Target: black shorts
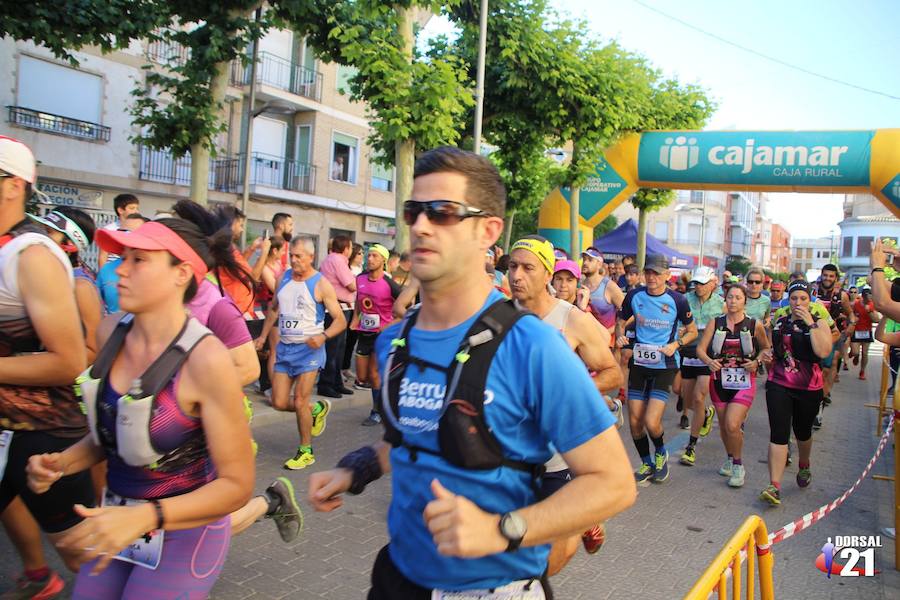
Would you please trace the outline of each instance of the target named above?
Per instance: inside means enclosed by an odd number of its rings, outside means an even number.
[[[638,400],[647,401],[651,399],[666,401],[677,373],[678,368],[654,369],[634,364],[633,360],[629,363],[628,400]]]
[[[854,331],[850,339],[851,343],[858,343],[867,344],[875,342],[873,336],[871,329],[867,330],[859,331]]]
[[[813,422],[818,412],[824,396],[823,390],[807,390],[791,388],[769,381],[766,385],[766,399],[770,430],[770,442],[777,445],[787,445],[792,428],[797,441],[805,441],[811,439]]]
[[[95,494],[89,470],[63,477],[53,484],[45,494],[34,494],[27,486],[26,466],[30,457],[36,454],[60,452],[77,442],[81,438],[64,438],[51,435],[46,432],[15,432],[10,446],[6,468],[0,486],[0,512],[4,511],[16,496],[20,496],[44,532],[49,533],[57,533],[66,530],[84,520],[73,511],[73,504],[81,504],[88,507],[93,507],[95,503]]]
[[[563,487],[572,480],[570,469],[565,469],[560,471],[546,472],[541,479],[541,485],[537,492],[537,498],[539,502],[549,497]]]
[[[697,349],[696,345],[684,346],[680,351],[681,359],[680,373],[683,379],[691,380],[703,376],[710,376],[709,368],[698,359],[696,351]]]
[[[365,357],[370,356],[374,350],[375,341],[380,333],[372,333],[358,332],[356,351],[356,355]]]
[[[711,375],[709,367],[705,366],[691,366],[682,364],[680,368],[680,372],[682,376],[682,379],[689,380],[697,379],[698,377]]]

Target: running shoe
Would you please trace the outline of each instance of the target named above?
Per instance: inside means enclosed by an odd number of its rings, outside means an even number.
[[[346,370],[342,370],[342,378],[346,381],[350,381],[355,379],[353,373],[348,369],[344,369]]]
[[[858,365],[859,363],[860,358],[858,353],[857,355],[853,356],[852,361],[854,366]]]
[[[624,413],[622,401],[617,398],[612,400],[614,407],[612,411],[613,414],[616,418],[617,428],[621,428],[624,424]]]
[[[636,485],[642,487],[647,487],[654,477],[654,468],[652,465],[642,462],[635,474]]]
[[[605,542],[606,535],[605,531],[605,527],[602,523],[593,527],[582,534],[582,541],[586,552],[593,555],[597,553]]]
[[[864,371],[863,373],[862,370],[859,375],[859,379],[862,380],[866,380],[866,376]]]
[[[706,409],[704,421],[700,429],[699,433],[700,437],[706,437],[709,433],[711,429],[713,421],[713,418],[715,414],[715,410],[711,407],[707,407]]]
[[[382,420],[380,414],[372,409],[369,416],[360,424],[367,427],[374,426],[381,424]]]
[[[735,488],[743,486],[745,481],[745,467],[741,464],[739,465],[733,465],[731,475],[728,481],[728,485]]]
[[[685,449],[679,460],[680,463],[687,466],[694,466],[695,462],[695,448],[689,444]]]
[[[780,491],[774,485],[770,484],[760,494],[759,499],[769,503],[769,504],[773,506],[777,506],[781,504],[780,495]]]
[[[277,501],[277,506],[271,514],[267,513],[266,517],[272,519],[275,523],[281,538],[287,544],[297,538],[303,526],[303,515],[297,502],[292,484],[286,477],[278,477],[265,491],[267,496]]]
[[[816,415],[812,428],[814,430],[819,430],[822,428],[823,422],[821,415]]]
[[[682,414],[680,418],[680,420],[679,424],[680,428],[686,430],[690,428],[690,423],[689,419],[686,415]]]
[[[849,369],[848,365],[846,361],[844,361],[843,363],[842,361],[843,369],[844,371],[848,371]]]
[[[665,482],[669,475],[668,460],[669,456],[667,451],[664,453],[655,453],[655,473],[652,481],[655,483],[661,483]]]
[[[723,476],[729,477],[732,475],[734,466],[732,457],[728,456],[718,471],[719,474]]]
[[[804,488],[808,487],[811,482],[811,472],[808,467],[799,469],[796,478],[797,483],[799,487]]]
[[[832,404],[832,400],[830,394],[824,396],[822,402],[823,406],[829,406]]]
[[[325,430],[327,416],[331,409],[332,404],[328,399],[318,400],[317,403],[322,409],[317,413],[312,416],[312,424],[311,433],[313,437],[319,437]]]
[[[52,571],[43,579],[36,581],[30,580],[24,575],[17,578],[14,588],[7,591],[0,595],[0,599],[5,600],[23,600],[27,599],[42,600],[46,600],[56,597],[61,594],[65,587],[65,582],[55,571]]]
[[[366,390],[371,389],[371,385],[365,382],[360,382],[359,380],[355,380],[353,386],[355,389],[360,390]]]
[[[315,463],[315,459],[314,454],[310,451],[305,451],[299,447],[294,457],[285,461],[283,466],[287,469],[292,470],[300,470]]]

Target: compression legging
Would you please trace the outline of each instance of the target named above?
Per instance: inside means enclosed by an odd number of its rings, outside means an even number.
[[[778,445],[787,445],[792,428],[797,441],[805,441],[811,439],[813,422],[818,412],[823,396],[823,390],[803,390],[791,388],[769,381],[766,385],[766,399],[770,428],[770,443]]]
[[[228,552],[231,534],[230,517],[226,517],[208,525],[186,530],[166,531],[160,564],[155,570],[113,559],[103,572],[95,576],[90,575],[96,561],[84,564],[79,571],[72,596],[73,600],[139,599],[144,600],[182,599],[191,600],[207,598],[221,572]]]

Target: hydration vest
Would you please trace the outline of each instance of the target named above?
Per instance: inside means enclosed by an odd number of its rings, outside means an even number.
[[[124,344],[125,339],[133,324],[133,314],[126,314],[119,322],[109,339],[97,355],[95,362],[76,379],[76,394],[80,396],[94,442],[103,447],[113,449],[126,464],[136,467],[144,467],[161,471],[170,471],[194,461],[193,449],[179,448],[167,454],[160,452],[154,447],[150,432],[150,423],[156,407],[156,397],[172,380],[186,361],[192,351],[201,340],[212,333],[193,318],[189,318],[177,337],[140,377],[134,380],[128,393],[118,399],[115,431],[111,432],[98,423],[98,404],[113,363]]]
[[[816,364],[820,364],[821,360],[813,350],[808,327],[803,321],[792,321],[790,315],[780,318],[773,328],[772,340],[775,357],[779,360],[783,359],[786,349],[783,341],[785,336],[791,336],[791,354],[795,360]],[[813,314],[814,321],[818,323],[819,319]]]
[[[392,340],[385,368],[386,375],[382,385],[382,402],[379,408],[386,431],[385,438],[394,448],[406,447],[414,462],[419,452],[436,455],[460,468],[474,470],[487,470],[506,467],[529,473],[535,487],[544,473],[544,465],[514,460],[504,456],[502,447],[488,426],[484,413],[484,400],[486,381],[492,360],[505,336],[517,321],[524,316],[532,314],[517,309],[511,300],[499,300],[486,309],[476,320],[464,337],[450,365],[444,366],[411,356],[409,345],[409,335],[417,319],[419,309],[411,309],[402,323],[400,336]],[[438,426],[439,452],[405,443],[399,424],[399,387],[410,363],[422,368],[429,367],[447,374],[447,385]]]
[[[756,355],[756,344],[754,335],[756,326],[756,320],[752,318],[746,317],[739,325],[739,335],[742,358],[752,360]],[[721,357],[724,344],[729,332],[725,314],[715,318],[714,326],[715,330],[710,346],[711,353],[710,357],[715,359]]]

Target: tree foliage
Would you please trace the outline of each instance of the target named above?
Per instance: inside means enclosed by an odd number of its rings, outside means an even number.
[[[739,255],[729,255],[726,260],[725,269],[729,271],[734,275],[742,274],[743,276],[752,266],[751,261],[746,257]]]

